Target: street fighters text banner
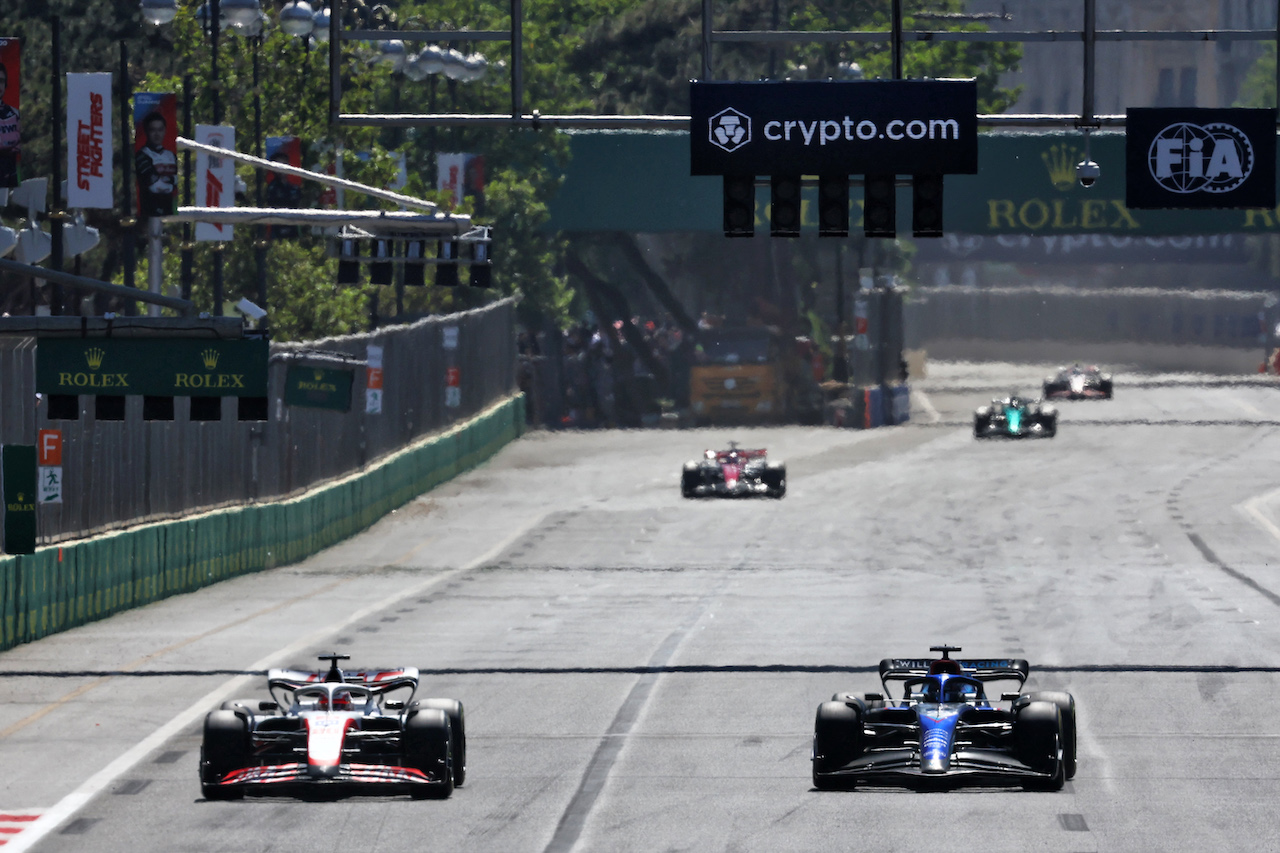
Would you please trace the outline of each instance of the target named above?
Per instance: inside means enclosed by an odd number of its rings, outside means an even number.
[[[691,175],[976,174],[978,166],[976,81],[820,81],[691,83]]]

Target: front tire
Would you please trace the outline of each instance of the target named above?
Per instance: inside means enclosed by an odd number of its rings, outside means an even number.
[[[411,789],[412,799],[446,799],[451,795],[454,787],[451,750],[451,729],[448,716],[443,710],[428,708],[418,710],[405,722],[404,741],[404,758],[405,764],[441,780],[432,784],[414,784]]]
[[[1036,772],[1048,774],[1047,778],[1026,783],[1024,787],[1029,790],[1058,791],[1065,785],[1066,764],[1062,745],[1064,738],[1062,717],[1057,704],[1046,701],[1032,701],[1018,709],[1014,727],[1014,733],[1018,759]]]
[[[862,753],[862,716],[860,708],[852,707],[844,702],[830,701],[819,705],[816,714],[813,744],[812,779],[814,787],[820,790],[848,789],[852,787],[851,781],[845,778],[826,775],[839,770]]]
[[[250,762],[248,723],[231,710],[217,710],[206,715],[201,751],[200,769],[201,791],[206,800],[227,800],[243,798],[245,792],[241,786],[226,786],[219,784],[228,773],[248,766]]]
[[[419,709],[433,709],[443,711],[449,719],[450,727],[450,743],[453,783],[455,788],[464,785],[466,774],[466,745],[464,711],[462,702],[450,699],[425,699],[418,702]]]
[[[695,463],[686,463],[682,471],[681,480],[681,493],[683,498],[692,498],[697,496],[697,487],[702,485],[702,477],[700,467]]]
[[[1062,742],[1063,762],[1065,766],[1065,778],[1069,780],[1075,778],[1077,767],[1077,739],[1076,706],[1072,695],[1065,692],[1051,692],[1045,691],[1029,694],[1028,699],[1033,702],[1039,701],[1052,703],[1058,707],[1062,721]]]

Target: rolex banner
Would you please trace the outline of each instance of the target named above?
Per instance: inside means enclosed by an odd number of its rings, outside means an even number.
[[[36,505],[37,480],[36,447],[24,445],[5,445],[0,450],[0,492],[3,496],[3,551],[9,554],[34,554],[37,534]]]
[[[112,209],[114,205],[112,181],[113,168],[112,111],[111,86],[113,76],[109,73],[67,73],[67,91],[68,181],[67,186],[68,206],[74,208]]]
[[[211,340],[191,339],[162,339],[39,338],[36,350],[36,391],[44,394],[265,397],[267,393],[268,342],[263,339]]]
[[[195,207],[234,207],[235,177],[235,161],[199,150],[196,160],[196,190]],[[233,127],[226,126],[196,125],[195,142],[235,151],[235,131]],[[233,234],[232,225],[196,222],[195,239],[199,241],[231,241]]]

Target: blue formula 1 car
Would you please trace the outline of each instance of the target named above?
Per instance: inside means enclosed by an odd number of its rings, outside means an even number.
[[[1024,398],[1015,394],[1004,398],[994,398],[990,404],[976,409],[974,419],[974,433],[976,438],[1002,437],[1019,438],[1028,437],[1051,438],[1056,434],[1057,422],[1057,411],[1055,407],[1040,400]]]
[[[930,647],[943,655],[940,659],[884,659],[879,667],[883,693],[838,693],[817,708],[812,756],[812,780],[817,790],[850,789],[859,784],[893,785],[917,788],[947,787],[968,784],[1021,786],[1029,790],[1058,791],[1076,772],[1076,715],[1074,697],[1064,692],[1021,693],[1030,670],[1027,661],[1018,659],[956,660],[949,655],[961,649],[945,645]],[[1014,681],[1019,689],[992,700],[985,695],[987,684]],[[902,698],[892,699],[890,686],[901,685]]]

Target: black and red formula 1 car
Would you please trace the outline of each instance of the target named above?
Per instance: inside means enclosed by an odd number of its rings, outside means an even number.
[[[684,463],[681,480],[681,494],[687,498],[709,496],[732,497],[763,496],[781,498],[786,494],[786,468],[783,462],[768,462],[766,449],[740,449],[736,442],[730,442],[730,449],[720,451],[706,450],[702,459]]]
[[[319,658],[330,663],[328,671],[312,672],[270,669],[267,680],[272,700],[231,700],[206,716],[199,769],[202,791],[206,799],[235,799],[247,793],[297,793],[333,785],[347,793],[409,793],[414,799],[447,798],[465,779],[465,734],[462,704],[452,699],[413,699],[418,686],[418,669],[343,672],[337,665],[346,655],[330,654]]]
[[[1045,399],[1111,399],[1113,395],[1112,375],[1093,365],[1082,367],[1079,363],[1069,367],[1059,367],[1055,375],[1046,378],[1043,387]]]

